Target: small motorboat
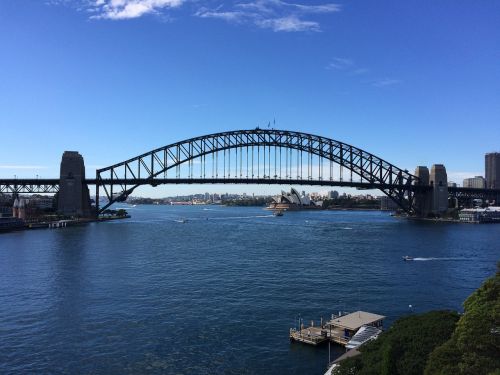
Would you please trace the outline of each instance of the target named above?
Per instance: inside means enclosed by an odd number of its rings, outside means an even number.
[[[273,212],[273,215],[276,216],[283,216],[283,211],[281,210],[277,210]]]
[[[415,259],[412,257],[408,256],[404,256],[402,257],[404,261],[412,261]]]

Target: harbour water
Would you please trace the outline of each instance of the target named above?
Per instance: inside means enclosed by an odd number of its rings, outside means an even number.
[[[132,219],[70,228],[19,232],[0,235],[0,373],[105,374],[323,374],[328,360],[327,347],[317,348],[288,342],[289,329],[297,324],[299,313],[305,322],[339,312],[361,309],[387,316],[388,325],[402,315],[434,309],[461,310],[462,301],[495,271],[500,254],[500,227],[493,225],[472,225],[407,221],[380,212],[320,211],[288,212],[281,218],[259,208],[204,206],[177,207],[165,206],[127,207]],[[416,257],[414,262],[402,262],[404,254]],[[343,351],[338,347],[332,355],[338,355]]]

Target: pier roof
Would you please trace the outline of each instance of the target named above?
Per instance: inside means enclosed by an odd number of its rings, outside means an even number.
[[[369,325],[381,320],[385,318],[385,316],[380,315],[362,311],[358,311],[353,313],[336,318],[332,320],[327,324],[334,326],[343,328],[351,330],[355,330],[359,329],[362,325]]]

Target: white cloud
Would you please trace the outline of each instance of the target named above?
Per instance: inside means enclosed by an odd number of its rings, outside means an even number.
[[[293,3],[289,3],[284,1],[278,0],[257,0],[257,1],[246,3],[242,3],[235,5],[238,7],[249,9],[256,11],[263,12],[273,12],[273,9],[278,8],[287,8],[293,11],[304,13],[328,13],[337,12],[341,10],[341,5],[331,3],[315,5],[308,5]]]
[[[294,16],[290,16],[286,17],[271,19],[267,19],[261,20],[256,22],[257,25],[263,28],[269,28],[276,32],[283,31],[287,32],[308,31],[319,31],[320,29],[319,24],[314,21],[307,21],[301,20]]]
[[[344,75],[353,77],[358,76],[364,75],[370,72],[370,69],[364,67],[360,67],[355,61],[349,58],[343,57],[334,57],[328,64],[325,68],[329,70],[335,70],[343,73]],[[396,85],[401,83],[402,81],[398,79],[387,78],[379,79],[374,79],[367,78],[362,83],[371,85],[375,87],[383,87]]]
[[[369,69],[367,68],[357,68],[350,72],[351,75],[360,75],[365,74],[369,72]]]
[[[304,16],[308,14],[330,13],[340,11],[340,6],[336,4],[308,5],[289,3],[279,0],[256,0],[256,1],[245,3],[238,3],[223,10],[221,5],[212,11],[203,7],[195,13],[196,16],[204,18],[217,18],[232,22],[236,21],[254,25],[260,28],[270,29],[276,32],[320,31],[320,23],[314,20],[304,19]]]
[[[222,19],[228,21],[237,21],[245,17],[247,15],[243,12],[239,11],[220,11],[221,6],[214,10],[210,10],[202,6],[194,15],[203,18],[215,18]]]
[[[303,12],[310,13],[326,13],[337,12],[341,10],[341,6],[337,4],[333,4],[313,5],[308,5],[296,4],[288,3],[281,1],[282,4],[287,6],[294,7],[299,10]]]
[[[327,65],[327,69],[331,69],[342,70],[350,67],[354,65],[353,61],[352,60],[347,58],[336,57],[332,59],[332,61]]]
[[[326,67],[326,69],[344,71],[347,75],[352,76],[357,76],[365,74],[369,72],[369,69],[367,68],[357,66],[353,60],[349,58],[341,57],[334,57],[331,61]]]
[[[388,78],[384,78],[384,79],[377,80],[372,82],[372,85],[376,87],[383,87],[395,85],[401,83],[401,80]]]
[[[317,20],[309,19],[315,15],[334,13],[341,11],[341,6],[333,3],[328,3],[312,5],[303,0],[304,3],[295,3],[278,0],[257,0],[246,2],[239,0],[223,3],[216,8],[210,7],[214,0],[72,0],[46,0],[47,4],[73,6],[80,11],[89,13],[91,19],[125,20],[137,18],[150,14],[165,15],[166,10],[177,8],[189,3],[194,10],[193,15],[200,18],[210,18],[223,20],[229,22],[251,25],[264,29],[268,29],[278,32],[289,32],[320,31],[320,24]]]
[[[162,9],[167,8],[173,8],[181,6],[186,0],[94,0],[93,5],[91,8],[95,15],[90,18],[116,20],[137,18],[150,13],[156,13]]]

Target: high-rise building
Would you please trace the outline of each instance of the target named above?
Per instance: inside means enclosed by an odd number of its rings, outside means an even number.
[[[492,189],[500,189],[500,153],[496,152],[492,153],[487,153],[485,156],[485,169],[486,187]]]
[[[339,195],[338,191],[334,190],[335,191],[329,191],[327,195],[327,198],[330,199],[336,199],[340,196]]]
[[[467,178],[463,180],[463,187],[466,188],[479,188],[483,189],[486,187],[486,183],[485,179],[481,176],[476,176],[472,178]]]

